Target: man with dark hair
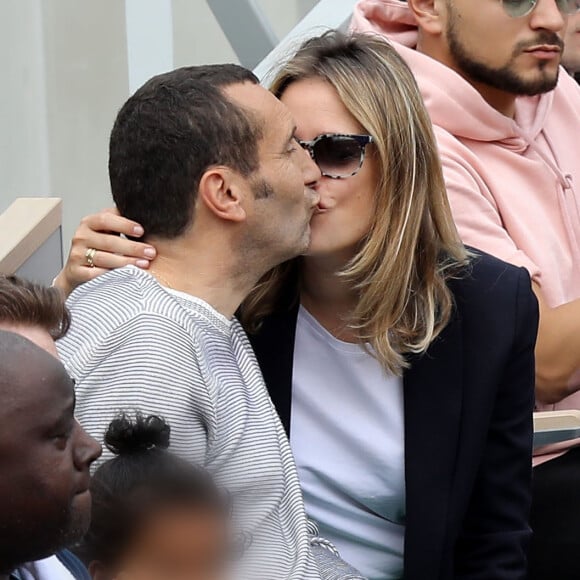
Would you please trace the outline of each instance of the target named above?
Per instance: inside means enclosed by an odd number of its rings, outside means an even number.
[[[463,242],[529,270],[540,306],[540,322],[536,352],[536,398],[538,410],[580,409],[580,166],[577,141],[580,134],[580,87],[560,68],[566,27],[575,26],[580,10],[579,0],[359,0],[351,23],[356,30],[379,32],[400,43],[396,46],[413,70],[434,125],[453,214]],[[580,448],[557,453],[551,448],[536,449],[532,514],[533,539],[532,566],[534,580],[580,578]],[[567,446],[578,445],[578,439]]]
[[[0,578],[59,580],[88,577],[82,565],[68,552],[62,550],[81,538],[88,527],[90,517],[89,466],[100,454],[100,447],[82,428],[74,417],[74,384],[57,358],[54,339],[64,336],[70,320],[61,292],[12,277],[0,277]]]
[[[216,165],[228,166],[244,177],[254,174],[259,166],[258,143],[263,136],[259,117],[251,111],[233,105],[221,88],[235,84],[256,84],[256,78],[250,71],[235,65],[219,65],[182,68],[150,79],[125,104],[119,113],[111,134],[109,156],[109,172],[113,198],[122,215],[143,224],[148,236],[162,236],[166,239],[172,239],[182,235],[193,219],[199,181],[207,168]],[[159,211],[159,201],[163,199],[163,211]]]
[[[328,567],[322,577],[314,557],[297,474],[285,432],[271,402],[253,352],[234,312],[262,275],[276,265],[307,250],[310,234],[309,221],[319,199],[313,188],[320,176],[319,169],[294,139],[295,124],[287,108],[259,84],[252,73],[234,64],[183,68],[155,77],[146,83],[122,106],[111,132],[109,170],[113,198],[122,215],[142,223],[146,239],[158,249],[148,272],[129,266],[109,273],[78,288],[68,300],[74,318],[70,333],[59,342],[59,351],[77,384],[78,418],[89,432],[99,437],[118,411],[138,409],[142,414],[161,414],[172,427],[172,449],[192,461],[203,464],[232,495],[234,528],[252,539],[240,564],[239,577],[245,580],[338,578],[338,568]],[[86,252],[89,265],[99,266],[102,255],[90,249]],[[345,577],[354,578],[352,571],[345,568]]]

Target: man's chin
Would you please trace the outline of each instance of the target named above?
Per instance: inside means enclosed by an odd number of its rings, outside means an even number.
[[[521,89],[518,94],[525,96],[537,96],[552,91],[557,86],[558,78],[558,69],[552,74],[544,74],[548,71],[545,71],[540,78],[534,79],[527,82],[523,82]]]
[[[535,61],[531,67],[528,59],[519,62],[520,67],[516,68],[499,70],[497,76],[498,88],[503,89],[516,95],[529,96],[535,96],[549,92],[555,88],[558,82],[560,67],[560,58],[547,61]]]
[[[537,69],[526,74],[518,74],[512,71],[502,70],[498,71],[492,83],[487,83],[491,86],[504,92],[517,96],[537,96],[552,91],[557,85],[559,74],[559,67],[549,68],[545,67],[539,70]]]
[[[91,516],[91,495],[89,489],[76,495],[73,499],[69,522],[66,533],[67,541],[70,544],[76,542],[84,536],[90,526]]]
[[[300,256],[308,254],[309,249],[311,244],[311,228],[309,224],[307,228],[299,246],[299,250],[296,254],[296,256]]]
[[[312,235],[310,225],[308,228],[307,235],[306,233],[303,249],[304,250],[300,253],[303,254],[307,253],[311,245]]]

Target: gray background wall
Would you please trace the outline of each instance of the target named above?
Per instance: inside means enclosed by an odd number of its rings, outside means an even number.
[[[0,0],[0,69],[2,73],[2,90],[0,94],[0,213],[18,196],[57,196],[63,198],[63,238],[65,247],[82,215],[111,205],[106,167],[108,135],[117,110],[130,93],[131,75],[147,74],[147,68],[158,64],[162,69],[192,64],[237,62],[236,56],[205,0],[138,0],[139,10],[128,10],[129,0]],[[266,16],[277,36],[281,38],[316,4],[316,0],[255,0]],[[160,20],[159,33],[137,43],[137,56],[128,49],[135,43],[133,30],[146,26],[148,10],[161,11],[169,15],[165,28]],[[153,63],[147,57],[147,49],[160,60]]]

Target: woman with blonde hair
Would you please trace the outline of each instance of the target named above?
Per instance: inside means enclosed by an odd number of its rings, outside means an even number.
[[[527,272],[461,245],[452,220],[431,125],[411,72],[393,48],[376,37],[330,32],[306,42],[276,76],[271,90],[290,110],[297,124],[295,147],[306,148],[323,173],[316,187],[321,198],[311,222],[311,243],[307,254],[277,267],[260,282],[238,313],[249,334],[274,404],[289,435],[310,517],[318,523],[323,535],[334,542],[344,558],[373,580],[525,579],[526,548],[530,533],[528,522],[534,369],[533,353],[538,314]],[[155,248],[111,235],[110,231],[134,235],[139,225],[107,212],[88,217],[78,230],[68,263],[56,282],[68,290],[109,268],[132,264],[147,267]]]

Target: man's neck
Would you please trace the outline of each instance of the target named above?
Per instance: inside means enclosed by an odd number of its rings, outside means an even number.
[[[230,250],[228,245],[221,240],[203,239],[199,238],[195,240],[180,238],[173,240],[147,240],[157,248],[157,257],[150,265],[149,272],[165,287],[192,295],[206,302],[228,319],[232,317],[239,306],[264,272],[242,262],[239,254]]]
[[[483,83],[479,83],[464,77],[482,96],[488,104],[502,114],[513,119],[515,115],[516,96],[512,94],[495,88]],[[456,72],[461,75],[460,71]]]

